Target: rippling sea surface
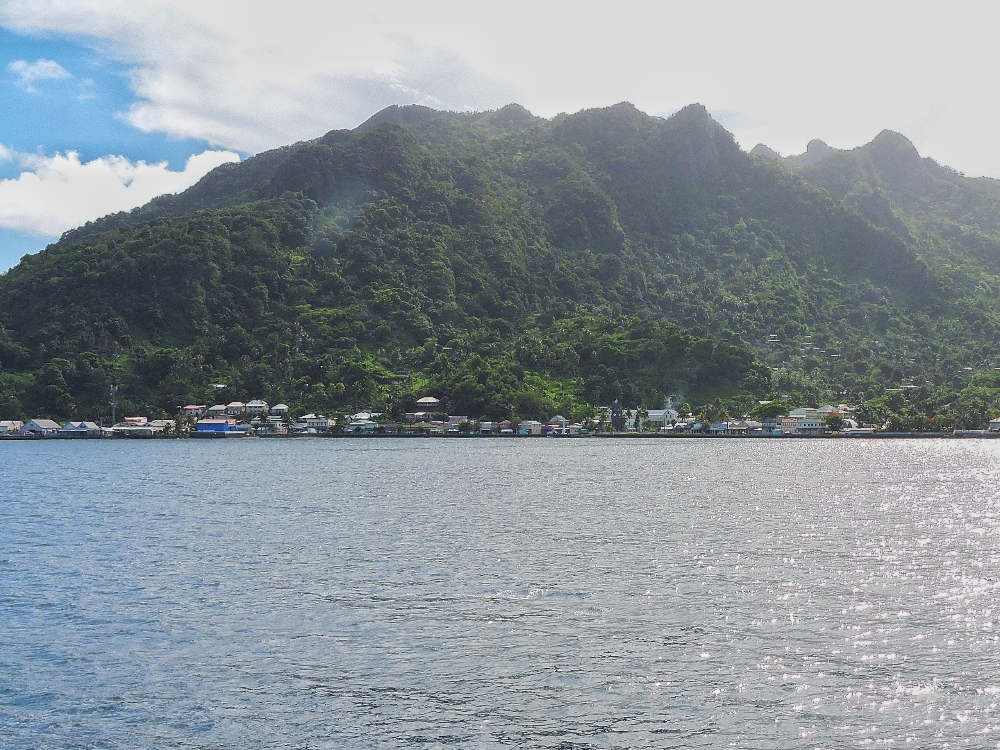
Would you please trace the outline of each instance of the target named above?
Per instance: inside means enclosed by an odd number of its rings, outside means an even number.
[[[1000,739],[1000,441],[898,440],[304,439],[224,441],[0,442],[0,746],[6,748],[198,748],[492,747],[823,748],[882,745],[997,747]]]

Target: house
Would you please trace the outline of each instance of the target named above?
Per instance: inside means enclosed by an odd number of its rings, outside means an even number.
[[[57,436],[61,427],[57,422],[47,419],[33,419],[22,427],[20,433],[23,436],[38,437],[52,437]]]
[[[286,416],[290,408],[285,403],[279,403],[279,404],[272,406],[269,411],[271,415],[282,417]]]
[[[773,435],[781,433],[781,422],[783,420],[779,417],[767,417],[762,420],[762,430],[765,435]]]
[[[825,418],[815,417],[800,417],[796,419],[797,423],[796,433],[804,435],[818,435],[823,434],[827,427]]]
[[[725,432],[726,436],[748,436],[750,429],[748,423],[742,420],[733,421],[727,422],[727,426]]]
[[[372,420],[366,420],[356,420],[350,422],[347,429],[351,432],[365,434],[370,434],[374,432],[378,426],[378,423]]]
[[[781,435],[792,435],[797,434],[798,426],[798,419],[790,416],[789,417],[781,418],[780,423],[780,431]]]
[[[661,430],[675,422],[678,416],[677,411],[672,409],[652,409],[647,412],[645,420],[643,420],[643,424],[647,421],[652,423],[657,430]]]
[[[184,416],[201,416],[206,413],[207,406],[203,405],[187,405],[181,408],[181,411]]]
[[[210,417],[214,417],[217,418],[225,414],[227,409],[226,405],[218,404],[208,408],[205,413]]]
[[[727,435],[729,428],[729,421],[721,422],[712,423],[708,428],[709,435]]]
[[[995,418],[997,419],[992,419],[989,423],[988,432],[993,433],[1000,433],[1000,418]]]
[[[265,401],[258,399],[254,399],[245,404],[245,411],[252,415],[260,415],[268,413],[269,407]]]
[[[819,412],[817,409],[810,407],[800,407],[790,411],[788,416],[792,418],[813,418],[811,419],[819,418]]]
[[[329,427],[329,419],[325,416],[311,413],[303,416],[299,421],[305,425],[307,429],[325,429]]]
[[[859,425],[855,419],[851,418],[846,418],[840,431],[840,435],[845,436],[852,436],[875,435],[875,430],[874,426],[868,425]]]
[[[229,415],[241,415],[247,411],[247,406],[244,402],[234,401],[226,405],[225,409],[225,413]]]
[[[172,429],[175,424],[173,420],[158,420],[150,421],[143,417],[127,417],[124,424],[120,423],[114,426],[112,430],[114,437],[149,438],[161,434],[169,428]]]
[[[737,420],[728,422],[725,434],[729,436],[740,436],[761,435],[763,431],[763,426],[761,422],[750,420]]]
[[[434,397],[426,396],[417,400],[416,405],[420,411],[429,412],[435,412],[440,405],[440,400]]]
[[[84,438],[97,438],[102,437],[103,431],[101,427],[95,423],[83,421],[79,422],[69,421],[60,428],[59,433],[59,437]]]
[[[23,422],[16,420],[5,420],[0,422],[0,437],[8,437],[18,435],[20,435],[23,426]]]
[[[568,426],[570,421],[561,415],[557,414],[549,420],[548,424],[551,428],[550,434],[555,435],[568,435],[569,431]]]
[[[264,436],[271,435],[284,435],[288,433],[288,429],[281,416],[268,416],[262,421],[258,419],[254,420],[261,425],[257,428],[257,433]]]

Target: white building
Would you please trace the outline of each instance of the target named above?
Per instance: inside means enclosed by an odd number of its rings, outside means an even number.
[[[519,423],[518,430],[518,434],[524,436],[540,436],[542,433],[542,423],[534,420],[524,420]]]
[[[326,416],[309,413],[300,418],[300,422],[306,426],[306,428],[321,429],[325,429],[329,427],[329,420]]]
[[[788,416],[792,418],[810,418],[814,419],[820,417],[820,413],[818,409],[810,407],[800,407],[790,411]]]
[[[655,427],[659,430],[669,426],[677,420],[678,415],[677,411],[670,409],[652,409],[648,411],[645,421],[652,422]]]
[[[268,413],[269,407],[265,401],[259,399],[253,399],[245,405],[246,412],[253,415],[260,415]]]
[[[440,406],[440,400],[434,397],[426,396],[417,400],[416,404],[419,409],[423,411],[434,411]]]
[[[19,435],[24,425],[22,421],[16,420],[4,420],[0,422],[0,437],[5,437]]]
[[[246,412],[246,403],[235,401],[226,405],[225,409],[225,413],[231,415],[239,415]]]
[[[103,432],[101,427],[95,423],[84,421],[77,422],[69,421],[60,428],[59,433],[60,437],[85,437],[90,438],[97,437],[101,437]]]
[[[826,423],[824,418],[802,417],[797,419],[797,433],[805,435],[815,435],[822,434],[826,429]]]
[[[20,433],[23,436],[41,437],[50,436],[56,436],[61,428],[57,422],[47,419],[33,419],[22,427]]]
[[[549,420],[549,425],[553,428],[551,434],[560,435],[569,435],[569,428],[568,430],[569,421],[564,416],[557,414]]]

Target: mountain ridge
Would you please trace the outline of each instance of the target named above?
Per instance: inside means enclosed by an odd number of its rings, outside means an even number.
[[[858,153],[816,145],[808,165],[756,148],[748,155],[701,104],[658,119],[624,103],[543,120],[516,105],[481,113],[449,113],[416,106],[386,108],[352,131],[337,130],[216,169],[186,192],[78,228],[0,278],[0,408],[57,415],[73,404],[93,417],[103,409],[99,385],[115,381],[138,408],[171,412],[180,400],[206,400],[212,382],[227,382],[240,393],[322,410],[375,405],[396,412],[430,388],[454,408],[496,415],[536,416],[585,410],[618,397],[654,409],[671,393],[742,412],[766,396],[859,401],[881,398],[899,384],[919,380],[925,396],[943,408],[990,374],[1000,324],[988,293],[1000,269],[992,184],[975,183],[912,153],[894,135],[882,134]],[[406,389],[384,384],[398,368],[415,373]],[[917,164],[927,181],[907,178]],[[969,361],[984,369],[966,375]]]

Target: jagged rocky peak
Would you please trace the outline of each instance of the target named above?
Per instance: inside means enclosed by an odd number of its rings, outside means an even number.
[[[882,185],[891,190],[899,199],[919,193],[925,186],[928,179],[925,165],[913,143],[903,135],[889,130],[884,130],[868,144],[861,149],[878,172]]]
[[[914,164],[920,163],[921,158],[914,144],[906,137],[896,132],[889,130],[884,130],[863,148],[874,158],[892,159],[893,161]]]
[[[758,143],[749,153],[754,156],[779,160],[779,161],[784,159],[779,153],[762,143]]]
[[[711,115],[703,104],[697,103],[692,103],[677,111],[672,117],[682,119],[687,118],[695,120],[708,121],[714,121]]]
[[[820,159],[832,153],[836,150],[831,147],[823,141],[819,139],[813,139],[807,144],[806,153],[811,159]]]
[[[794,168],[800,168],[814,166],[830,156],[841,152],[839,150],[830,146],[820,139],[814,139],[808,142],[805,152],[787,157],[785,161]]]

